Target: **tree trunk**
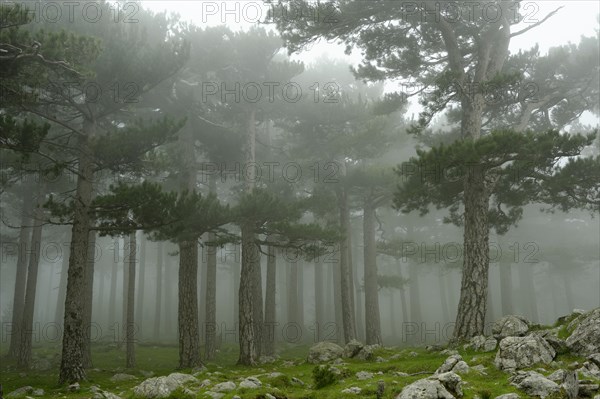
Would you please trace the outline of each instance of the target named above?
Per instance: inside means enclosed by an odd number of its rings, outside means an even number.
[[[528,263],[519,264],[519,270],[520,290],[523,297],[523,302],[525,304],[527,315],[530,320],[535,323],[539,323],[539,316],[537,302],[537,297],[535,291],[535,287],[533,271],[533,265]]]
[[[253,259],[258,258],[256,245],[254,241],[254,232],[252,226],[243,225],[242,228],[242,257],[239,290],[239,340],[240,350],[238,364],[243,365],[256,365],[256,341],[254,323],[254,279],[254,267],[256,263]]]
[[[479,165],[475,165],[470,168],[465,179],[464,188],[464,258],[460,297],[454,334],[454,339],[458,341],[467,340],[477,335],[482,335],[484,332],[487,298],[489,262],[489,234],[488,219],[489,197],[485,185],[483,168]]]
[[[169,255],[165,259],[164,270],[165,279],[164,283],[165,287],[164,304],[164,308],[165,312],[164,317],[165,332],[169,340],[175,335],[172,327],[176,326],[176,323],[174,319],[174,314],[177,314],[178,311],[173,302],[174,293],[173,295],[174,281],[174,274],[173,270],[175,267],[173,258]]]
[[[196,241],[188,241],[179,243],[180,255],[179,276],[178,309],[179,351],[179,368],[189,368],[198,367],[202,365],[200,357],[199,338],[197,285],[198,263],[198,246]]]
[[[509,262],[499,262],[500,274],[500,284],[501,300],[502,316],[506,315],[513,314],[512,294],[514,291],[512,288],[512,264]]]
[[[55,323],[57,326],[61,326],[64,319],[64,308],[66,291],[69,260],[70,259],[63,248],[62,255],[62,263],[60,279],[58,291],[56,308],[55,317]],[[69,239],[68,238],[67,243],[70,247]]]
[[[72,239],[70,251],[67,287],[65,304],[62,353],[59,377],[59,383],[71,383],[84,380],[86,375],[83,365],[83,341],[84,337],[83,324],[83,299],[85,271],[87,260],[90,219],[89,213],[93,190],[93,167],[88,140],[94,136],[95,127],[91,121],[84,121],[85,136],[80,136],[79,148],[80,152],[76,193],[73,203],[75,203],[72,230]]]
[[[126,315],[126,332],[125,336],[126,342],[126,368],[135,368],[136,364],[135,353],[135,329],[136,331],[134,308],[135,310],[135,276],[136,272],[137,248],[136,232],[135,231],[129,234],[129,251],[128,274],[127,302]]]
[[[324,264],[314,262],[314,284],[315,306],[315,321],[316,341],[319,342],[321,338],[321,331],[325,324],[326,317],[325,316],[325,300],[324,275],[323,270]]]
[[[22,368],[29,368],[30,366],[32,351],[33,327],[33,323],[37,284],[41,249],[41,238],[44,213],[42,208],[45,198],[45,185],[43,182],[37,193],[37,205],[34,211],[33,220],[33,226],[31,236],[31,249],[28,265],[27,278],[24,304],[20,330],[21,335],[18,360],[18,366]]]
[[[420,325],[422,321],[421,302],[420,293],[419,270],[419,265],[412,260],[409,266],[409,289],[410,311],[410,322]]]
[[[338,202],[340,217],[340,223],[341,231],[345,236],[340,243],[340,291],[342,311],[342,317],[344,340],[347,343],[356,338],[355,322],[354,318],[355,314],[352,304],[352,288],[351,273],[349,261],[348,233],[349,219],[349,212],[347,198],[347,193],[343,187],[338,193]]]
[[[400,298],[402,314],[402,321],[406,323],[409,319],[408,315],[408,311],[406,295],[406,285],[403,285],[400,289]],[[398,274],[401,279],[403,278],[402,265],[400,261],[400,259],[398,259]]]
[[[143,322],[144,318],[143,312],[144,308],[145,279],[146,259],[146,247],[147,241],[143,232],[140,236],[140,244],[139,263],[135,263],[139,265],[139,280],[137,290],[136,322],[137,332],[137,339],[141,339],[142,334],[144,330]]]
[[[261,264],[259,247],[256,245],[256,257],[254,260],[255,263],[253,267],[253,288],[254,292],[253,297],[254,302],[253,307],[254,317],[253,315],[255,333],[254,331],[256,354],[257,360],[262,355],[262,329],[264,322],[263,309],[262,280],[262,266]]]
[[[206,276],[205,307],[205,357],[207,360],[211,360],[215,359],[216,353],[216,292],[217,260],[217,246],[208,245],[207,248]],[[216,237],[214,233],[208,233],[208,242],[214,241]]]
[[[297,315],[298,313],[298,294],[297,290],[298,286],[298,267],[296,262],[292,263],[289,263],[288,266],[289,273],[287,275],[288,279],[287,284],[287,291],[288,301],[287,305],[288,323],[297,323],[298,319]]]
[[[436,265],[437,269],[438,280],[439,286],[440,302],[442,314],[443,324],[450,322],[450,316],[448,302],[448,297],[446,287],[445,279],[448,276],[444,274],[445,271],[443,265]]]
[[[276,260],[275,247],[271,246],[268,246],[267,268],[265,300],[265,321],[263,329],[263,351],[265,356],[273,356],[275,353],[275,334],[276,312]]]
[[[341,287],[341,278],[340,274],[341,266],[341,250],[335,255],[340,257],[337,258],[337,262],[332,263],[333,289],[334,314],[336,338],[336,342],[341,343],[343,336],[343,321],[342,312]]]
[[[154,326],[154,330],[153,334],[155,343],[160,341],[161,312],[162,304],[163,269],[164,255],[164,243],[161,241],[157,242],[156,279],[156,294],[155,311]]]
[[[21,227],[19,233],[18,255],[16,267],[15,287],[13,295],[12,318],[12,324],[11,322],[12,331],[8,355],[15,360],[19,357],[19,353],[21,336],[20,329],[22,321],[24,303],[25,301],[25,290],[27,278],[27,248],[29,244],[30,234],[30,229],[27,227],[30,222],[30,215],[33,211],[32,206],[31,195],[25,194],[23,198],[23,202],[21,218]]]
[[[363,225],[364,255],[365,316],[365,333],[367,345],[382,344],[380,318],[379,299],[377,275],[376,255],[375,226],[376,210],[368,200],[364,204]]]
[[[115,255],[113,259],[111,271],[110,297],[109,300],[109,323],[112,328],[118,329],[118,326],[115,325],[116,321],[116,307],[117,285],[118,263],[120,255],[119,246],[120,248],[120,241],[117,237],[114,242],[114,253]]]
[[[297,309],[296,322],[298,323],[298,327],[301,329],[300,331],[304,330],[304,263],[300,258],[296,264],[297,272],[296,276],[297,278]]]
[[[96,231],[89,231],[89,245],[87,266],[85,270],[85,281],[84,304],[84,335],[85,333],[83,344],[83,363],[85,368],[92,368],[93,366],[91,352],[91,335],[93,291],[94,277],[94,267],[96,235]]]

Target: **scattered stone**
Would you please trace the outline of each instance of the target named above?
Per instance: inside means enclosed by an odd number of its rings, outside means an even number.
[[[364,346],[363,344],[358,341],[354,339],[352,339],[346,344],[344,348],[343,357],[348,358],[352,358],[356,356]]]
[[[215,385],[212,389],[213,391],[220,392],[228,392],[232,391],[236,389],[236,385],[234,382],[230,381],[226,381]]]
[[[538,363],[549,364],[554,358],[556,353],[552,347],[542,338],[537,335],[530,335],[525,337],[508,337],[501,340],[495,360],[496,367],[501,370],[510,371],[531,366]]]
[[[295,366],[295,362],[293,361],[284,361],[282,365],[284,367],[291,367]]]
[[[105,391],[100,390],[93,395],[92,399],[121,399],[121,397],[115,394]]]
[[[34,389],[32,393],[33,396],[42,396],[46,393],[45,392],[43,389],[39,388],[40,389]]]
[[[320,342],[314,345],[310,348],[308,356],[307,361],[314,364],[332,361],[333,360],[342,357],[344,353],[344,349],[335,343],[324,341],[325,342]]]
[[[409,356],[413,357],[417,357],[418,355],[419,354],[413,351],[409,353]]]
[[[33,392],[34,388],[30,386],[25,386],[17,389],[11,392],[6,395],[7,398],[16,398],[24,396]]]
[[[114,375],[110,378],[111,383],[112,382],[115,382],[128,381],[137,379],[137,377],[133,375],[122,373],[118,373]]]
[[[487,337],[480,335],[472,338],[468,344],[464,345],[464,349],[472,349],[478,351],[489,352],[495,350],[497,345],[497,340],[493,337]]]
[[[595,309],[582,315],[576,319],[577,322],[572,333],[566,341],[566,345],[572,353],[585,356],[600,352],[600,308]]]
[[[276,378],[284,376],[284,374],[280,372],[273,372],[269,374],[269,378]]]
[[[573,371],[569,371],[571,372],[566,372],[563,380],[561,385],[564,390],[566,395],[567,395],[568,399],[575,399],[578,397],[579,389],[579,383],[577,373]]]
[[[584,384],[580,382],[579,387],[579,396],[582,397],[591,397],[597,393],[600,389],[600,385],[596,384],[588,383]],[[598,396],[593,397],[597,399]]]
[[[186,384],[199,381],[193,376],[188,374],[176,373],[172,373],[168,376],[152,377],[147,379],[133,389],[134,394],[146,398],[167,398],[172,392]]]
[[[469,367],[466,362],[465,363],[460,355],[456,354],[451,356],[447,358],[441,366],[436,370],[435,374],[440,374],[445,373],[451,371],[457,373],[465,373],[469,371]]]
[[[405,387],[395,399],[450,399],[461,398],[463,395],[461,386],[463,382],[457,374],[450,372],[437,375],[424,379],[419,380]]]
[[[567,372],[566,370],[562,369],[558,369],[548,376],[546,377],[549,379],[555,382],[561,382],[565,379]]]
[[[224,397],[225,395],[226,394],[210,391],[206,391],[205,394],[206,395],[211,398],[214,399],[220,399]]]
[[[278,357],[276,356],[261,356],[259,360],[259,363],[264,364],[273,363],[277,361]]]
[[[276,397],[268,393],[265,394],[265,399],[277,399]]]
[[[597,364],[592,361],[587,361],[583,363],[582,367],[577,370],[577,371],[581,373],[588,378],[596,378],[600,379],[600,368]]]
[[[362,381],[363,380],[372,379],[373,377],[373,373],[367,372],[365,371],[361,371],[356,373],[356,377],[357,379]]]
[[[397,360],[401,358],[401,354],[395,354],[391,356],[390,359],[391,360]]]
[[[458,351],[453,349],[445,349],[440,352],[442,355],[446,355],[449,356],[458,354]]]
[[[519,371],[508,379],[511,383],[511,384],[522,390],[530,396],[540,396],[542,399],[556,392],[561,391],[559,385],[540,374],[534,371]]]
[[[298,378],[294,377],[292,377],[291,380],[291,384],[294,385],[300,386],[304,386],[307,384]]]
[[[71,384],[68,386],[68,390],[72,392],[79,391],[80,389],[80,384],[78,382],[74,382],[76,383]]]
[[[247,378],[240,382],[239,387],[241,388],[256,389],[261,387],[262,385],[261,381],[259,380],[255,377],[247,377]]]
[[[387,361],[387,360],[382,357],[377,357],[375,361],[378,363],[388,362]]]
[[[518,395],[515,393],[511,393],[507,394],[504,394],[496,397],[495,399],[519,399],[519,395]]]
[[[512,315],[507,315],[496,321],[492,327],[492,331],[493,335],[501,339],[507,337],[522,336],[526,335],[529,330],[529,322],[524,318],[520,316]]]
[[[380,345],[375,344],[377,345],[367,345],[360,349],[359,353],[354,357],[358,359],[367,361],[372,359],[374,355],[374,350],[380,348]]]
[[[341,391],[342,393],[353,394],[360,394],[362,390],[358,387],[350,387]]]

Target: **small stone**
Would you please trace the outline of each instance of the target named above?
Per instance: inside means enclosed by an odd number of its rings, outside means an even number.
[[[116,373],[118,374],[113,375],[110,379],[111,382],[115,382],[128,381],[137,379],[137,377],[133,375],[121,373]]]
[[[360,394],[362,390],[358,387],[350,387],[341,391],[342,393],[353,394]]]
[[[72,392],[79,391],[80,389],[80,384],[77,382],[74,383],[68,386],[68,390]]]
[[[363,380],[372,379],[373,377],[373,373],[368,372],[364,371],[361,371],[356,373],[356,378],[359,380]]]
[[[226,381],[215,385],[213,388],[213,391],[218,392],[228,392],[232,391],[236,389],[236,385],[234,382],[230,381]]]

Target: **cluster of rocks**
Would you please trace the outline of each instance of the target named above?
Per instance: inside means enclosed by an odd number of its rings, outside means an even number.
[[[377,345],[365,345],[356,340],[352,340],[342,347],[332,342],[325,341],[317,343],[311,347],[306,361],[313,364],[319,364],[343,358],[353,358],[363,360],[371,360],[374,358],[373,351],[381,346]]]

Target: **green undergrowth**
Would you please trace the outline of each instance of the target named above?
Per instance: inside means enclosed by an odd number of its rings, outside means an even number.
[[[232,381],[238,384],[241,379],[251,376],[257,376],[264,385],[258,389],[245,389],[239,388],[232,392],[226,393],[223,399],[230,399],[237,395],[244,399],[263,399],[268,393],[279,399],[307,399],[376,398],[378,380],[385,383],[384,399],[395,398],[405,386],[419,379],[428,377],[441,365],[448,356],[437,351],[429,351],[423,348],[406,348],[402,349],[384,348],[375,351],[374,358],[383,357],[384,362],[344,359],[342,364],[333,366],[339,370],[339,374],[315,377],[316,365],[305,362],[308,346],[291,347],[282,350],[277,361],[250,367],[236,366],[237,354],[235,345],[223,347],[216,360],[206,364],[207,369],[197,375],[200,381],[207,379],[211,380],[211,386],[219,382]],[[136,350],[137,369],[124,369],[125,353],[122,349],[98,343],[93,346],[93,368],[88,371],[88,380],[82,383],[79,392],[67,392],[66,387],[58,385],[58,346],[38,345],[34,347],[34,357],[48,359],[54,368],[47,371],[23,371],[17,369],[14,362],[3,358],[1,366],[1,382],[5,394],[26,385],[44,389],[44,397],[61,398],[91,398],[90,386],[94,385],[127,399],[135,399],[131,389],[145,379],[144,373],[152,371],[155,376],[167,375],[175,371],[191,373],[189,369],[177,370],[178,350],[176,346],[154,345],[139,345]],[[508,374],[498,370],[494,365],[495,352],[485,353],[459,349],[459,353],[470,366],[484,365],[486,375],[474,370],[462,375],[464,398],[494,398],[499,395],[514,392],[527,397],[508,383]],[[558,355],[556,368],[545,364],[546,375],[560,367],[565,368],[572,362],[585,360],[571,355]],[[192,390],[200,392],[190,395],[188,391],[181,389],[171,394],[171,399],[209,398],[203,393],[204,389],[195,389],[192,385]],[[115,382],[110,380],[117,372],[135,375],[138,380]],[[360,381],[355,376],[358,371],[372,372],[374,378]],[[352,386],[361,388],[361,394],[345,394],[341,391]],[[318,378],[323,378],[320,388],[315,387]],[[298,385],[294,378],[301,380],[305,385]]]

